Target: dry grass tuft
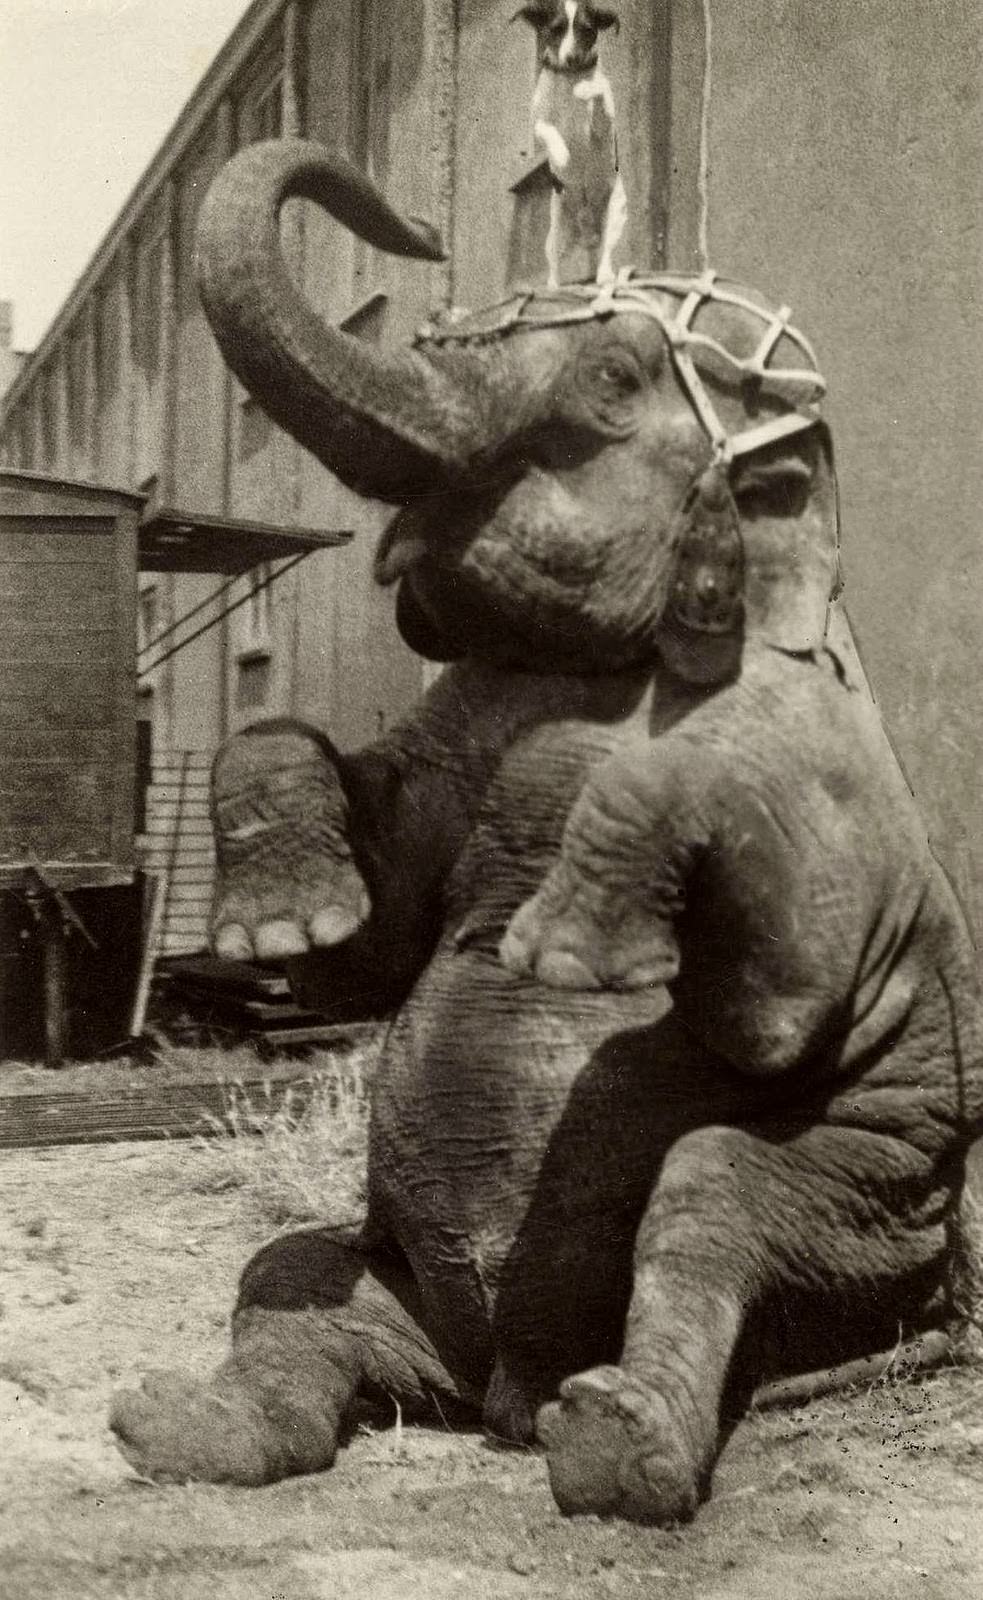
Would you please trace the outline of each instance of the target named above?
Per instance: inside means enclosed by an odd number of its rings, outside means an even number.
[[[959,1319],[958,1352],[961,1359],[983,1365],[983,1190],[967,1185],[961,1203],[953,1272],[953,1302]]]
[[[237,1187],[260,1218],[275,1227],[319,1221],[340,1224],[358,1222],[364,1214],[369,1081],[378,1051],[370,1045],[340,1056],[321,1053],[310,1062],[310,1077],[275,1094],[275,1085],[266,1082],[261,1090],[238,1083],[228,1085],[225,1117],[215,1124],[215,1137],[202,1142],[203,1168],[194,1187],[206,1194]]]

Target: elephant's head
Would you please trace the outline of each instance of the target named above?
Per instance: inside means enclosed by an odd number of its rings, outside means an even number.
[[[249,146],[218,175],[201,213],[198,274],[206,310],[228,363],[269,414],[348,486],[400,508],[381,540],[375,571],[381,584],[399,583],[397,617],[408,643],[436,660],[471,654],[537,670],[592,671],[638,666],[657,653],[682,677],[715,682],[735,672],[744,640],[756,636],[786,650],[810,650],[821,640],[837,579],[836,495],[828,435],[815,410],[823,386],[806,340],[751,292],[704,278],[669,275],[631,276],[606,289],[576,285],[521,294],[479,315],[437,320],[410,347],[387,352],[323,324],[291,281],[279,245],[279,208],[289,197],[306,197],[382,250],[434,260],[441,251],[427,228],[400,220],[357,171],[303,140]]]

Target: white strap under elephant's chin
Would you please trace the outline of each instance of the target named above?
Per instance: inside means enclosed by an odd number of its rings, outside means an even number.
[[[791,436],[815,426],[820,418],[799,413],[789,413],[782,416],[777,416],[755,427],[744,430],[728,438],[724,448],[724,459],[730,460],[735,457],[756,451],[782,438]]]

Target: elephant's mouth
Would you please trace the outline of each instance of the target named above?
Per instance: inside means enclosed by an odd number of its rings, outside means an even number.
[[[502,617],[497,617],[494,602],[464,571],[469,535],[462,531],[463,509],[460,499],[456,499],[450,529],[445,525],[435,527],[433,513],[426,514],[418,505],[397,513],[383,533],[374,560],[374,577],[381,587],[398,586],[396,614],[400,632],[411,648],[431,660],[444,661],[458,658],[485,641],[502,640]]]
[[[604,606],[610,566],[617,573],[617,550],[607,531],[571,517],[562,505],[564,537],[540,515],[542,505],[503,506],[495,490],[469,498],[456,497],[446,524],[434,516],[434,508],[408,507],[396,515],[383,534],[375,557],[374,574],[381,586],[398,586],[396,615],[403,639],[429,659],[448,660],[474,652],[509,667],[565,673],[622,670],[652,657],[653,631],[665,600],[660,578],[653,593],[652,573],[639,573],[629,584],[637,602],[628,608]],[[625,540],[628,546],[643,546],[642,540]]]
[[[469,490],[460,486],[450,497],[444,491],[428,497],[418,496],[394,516],[384,531],[376,552],[373,571],[376,582],[383,587],[390,587],[424,564],[433,571],[457,572],[469,547],[493,521],[503,498],[522,473],[512,461],[499,470],[486,466],[479,483]]]

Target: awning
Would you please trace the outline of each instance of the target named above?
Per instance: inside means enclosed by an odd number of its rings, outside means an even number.
[[[154,507],[145,513],[138,530],[139,569],[148,572],[177,572],[234,575],[244,573],[262,563],[278,561],[348,544],[354,537],[352,530],[315,530],[213,516],[166,507]]]

